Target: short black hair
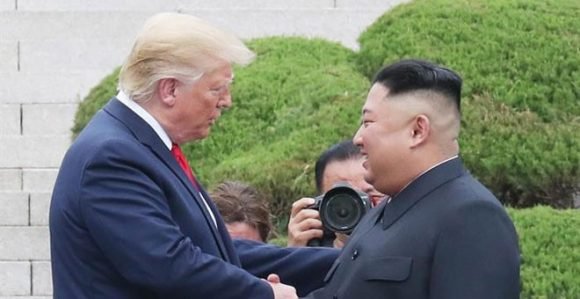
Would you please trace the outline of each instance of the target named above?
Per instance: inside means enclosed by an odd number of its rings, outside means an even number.
[[[328,149],[322,153],[316,162],[315,167],[315,177],[316,187],[318,192],[322,193],[322,181],[327,165],[332,162],[339,161],[344,161],[359,157],[361,157],[360,148],[354,144],[352,140],[345,140],[332,146]]]
[[[378,83],[388,88],[390,97],[391,96],[419,90],[426,90],[438,92],[454,102],[458,112],[460,112],[460,103],[462,83],[461,77],[455,72],[450,69],[443,67],[427,61],[414,59],[405,59],[383,67],[375,76],[372,84]]]

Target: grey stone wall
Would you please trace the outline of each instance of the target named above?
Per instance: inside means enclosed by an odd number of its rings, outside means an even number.
[[[146,18],[159,11],[177,11],[202,17],[245,38],[250,38],[274,35],[298,35],[310,37],[322,37],[343,43],[346,47],[357,48],[356,37],[370,24],[385,11],[405,0],[246,0],[242,1],[204,0],[0,0],[0,298],[50,298],[52,293],[50,270],[49,237],[47,225],[50,196],[60,162],[70,142],[70,133],[77,104],[93,86],[120,64],[130,47],[134,36]]]

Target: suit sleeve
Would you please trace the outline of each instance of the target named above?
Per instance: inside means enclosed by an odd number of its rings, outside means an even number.
[[[519,298],[519,253],[516,234],[512,223],[501,206],[492,202],[481,201],[476,203],[465,204],[454,211],[453,215],[449,215],[441,230],[436,245],[431,276],[430,293],[430,298],[439,299],[458,299],[465,298],[478,299],[501,298]]]
[[[237,267],[229,264],[211,255],[206,254],[187,237],[182,234],[177,224],[173,221],[167,201],[161,186],[155,183],[149,173],[156,170],[150,165],[144,164],[147,157],[140,155],[136,145],[123,142],[111,142],[99,151],[99,155],[89,161],[81,179],[81,190],[80,209],[87,228],[99,248],[110,261],[115,269],[127,280],[137,286],[153,291],[165,298],[273,298],[273,291],[268,284]]]
[[[280,276],[282,283],[288,284],[295,287],[299,296],[303,296],[323,286],[323,279],[341,251],[333,248],[308,247],[296,248],[283,248],[267,244],[262,244],[250,240],[234,240],[234,245],[242,263],[242,267],[256,276],[265,278],[268,274],[275,273]]]

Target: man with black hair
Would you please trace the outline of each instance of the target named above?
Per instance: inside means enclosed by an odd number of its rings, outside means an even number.
[[[391,197],[369,212],[359,224],[326,277],[324,287],[310,294],[307,298],[408,298],[419,299],[423,298],[460,299],[519,298],[519,271],[520,261],[516,230],[506,212],[495,196],[468,173],[459,157],[460,99],[462,80],[454,71],[428,62],[417,60],[404,60],[385,67],[376,75],[362,110],[362,123],[352,141],[361,148],[366,180],[379,191]]]
[[[353,144],[352,140],[345,140],[332,146],[320,155],[315,165],[315,179],[317,191],[322,194],[328,191],[337,183],[347,183],[353,187],[367,194],[374,207],[385,197],[370,184],[364,180],[364,174],[365,170],[362,166],[363,158],[360,151],[360,148]],[[323,237],[322,224],[318,210],[305,208],[315,203],[314,198],[304,197],[293,203],[288,226],[288,246],[305,246],[309,240]],[[347,238],[345,235],[337,234],[337,238],[334,243],[334,247],[338,248],[342,248]]]

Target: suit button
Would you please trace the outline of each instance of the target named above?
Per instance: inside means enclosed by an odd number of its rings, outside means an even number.
[[[353,252],[352,256],[351,257],[352,260],[354,260],[358,257],[359,253],[357,249],[356,248]]]

